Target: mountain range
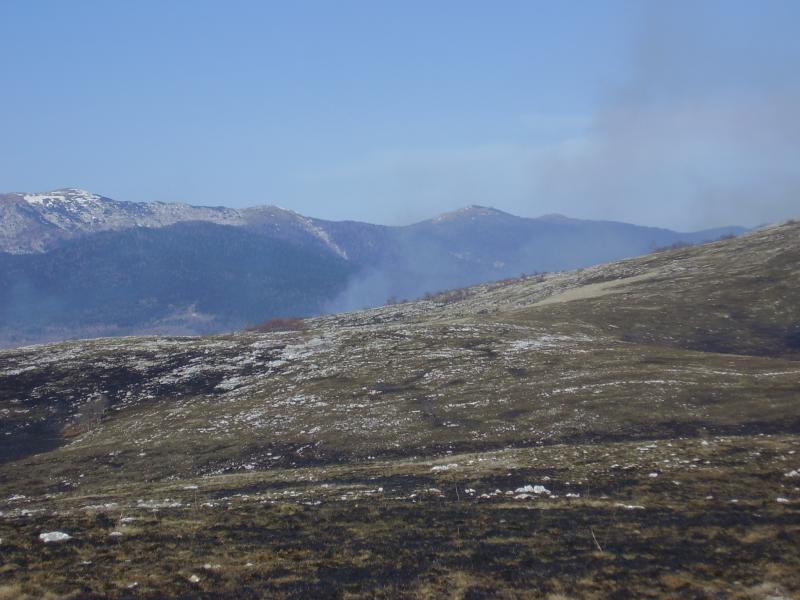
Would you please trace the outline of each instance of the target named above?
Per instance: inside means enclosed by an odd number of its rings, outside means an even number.
[[[241,327],[275,317],[302,316],[380,305],[390,298],[413,298],[432,292],[530,273],[579,268],[646,253],[660,247],[701,242],[744,232],[743,228],[731,227],[688,233],[607,221],[586,221],[554,215],[526,219],[484,206],[471,206],[408,226],[386,226],[353,221],[330,221],[312,218],[273,205],[246,208],[202,207],[179,203],[138,203],[115,200],[72,187],[45,193],[9,193],[0,195],[0,347],[64,338],[143,333],[208,333]]]

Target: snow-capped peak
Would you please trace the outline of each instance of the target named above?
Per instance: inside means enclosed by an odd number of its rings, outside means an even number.
[[[47,193],[29,194],[24,194],[23,197],[26,202],[33,205],[45,206],[64,203],[91,204],[95,203],[101,199],[101,197],[86,190],[75,188],[64,188]]]

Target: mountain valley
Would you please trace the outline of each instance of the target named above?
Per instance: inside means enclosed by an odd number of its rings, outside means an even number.
[[[5,596],[156,597],[538,597],[555,598],[662,597],[790,598],[800,593],[800,291],[800,224],[790,222],[710,244],[681,248],[572,271],[516,277],[401,304],[305,319],[295,330],[266,333],[251,331],[203,337],[132,337],[67,342],[0,351],[0,590]]]

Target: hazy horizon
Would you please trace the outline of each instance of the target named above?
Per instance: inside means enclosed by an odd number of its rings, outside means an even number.
[[[3,2],[0,11],[6,91],[0,127],[6,145],[0,170],[0,190],[40,192],[73,185],[120,200],[182,202],[196,205],[241,207],[270,203],[318,218],[400,225],[477,203],[529,218],[557,212],[574,218],[612,220],[687,231],[730,225],[754,226],[798,216],[800,208],[800,39],[795,33],[800,5],[791,1],[643,3],[623,0],[566,5],[514,1],[499,7],[470,2],[410,3],[395,6],[356,2],[273,5],[257,2],[106,3],[90,0],[69,2]]]

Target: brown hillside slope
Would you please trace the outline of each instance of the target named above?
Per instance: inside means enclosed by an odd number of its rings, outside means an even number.
[[[798,349],[800,224],[785,224],[734,239],[586,269],[470,288],[448,302],[429,300],[310,320],[305,330],[195,338],[131,338],[72,342],[0,352],[0,556],[0,584],[17,595],[78,592],[84,596],[182,596],[298,597],[317,596],[464,597],[725,595],[746,598],[800,594],[800,492],[795,474],[800,467],[800,353]],[[39,531],[66,530],[75,539],[58,546],[40,545]]]

